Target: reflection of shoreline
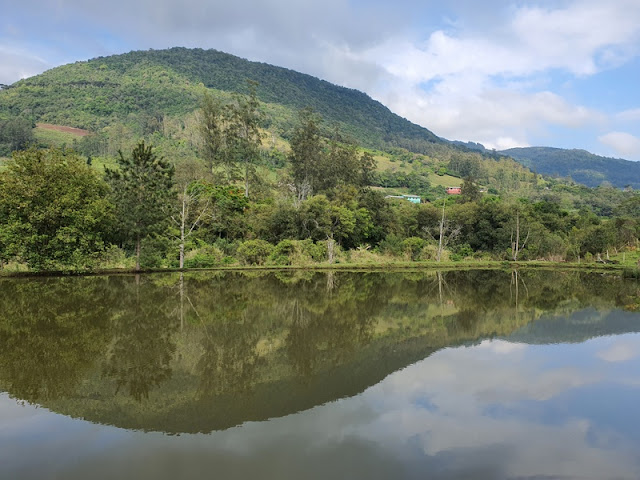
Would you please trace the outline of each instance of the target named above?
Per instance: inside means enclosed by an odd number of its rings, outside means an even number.
[[[135,285],[136,296],[146,292],[152,300],[150,305],[131,303],[133,282],[125,277],[68,280],[60,285],[54,280],[43,281],[40,286],[54,285],[53,294],[24,282],[26,290],[0,302],[6,312],[0,321],[27,325],[34,312],[24,313],[24,303],[40,297],[45,302],[36,309],[52,322],[44,332],[35,322],[33,330],[11,337],[9,352],[0,352],[0,383],[16,397],[38,402],[58,412],[124,428],[173,432],[196,432],[227,428],[243,422],[281,416],[362,392],[391,373],[448,346],[472,344],[484,338],[509,335],[548,311],[579,308],[580,298],[594,300],[594,286],[602,297],[609,293],[601,277],[592,282],[572,273],[554,276],[552,281],[539,271],[526,275],[526,291],[514,294],[509,273],[463,271],[395,274],[314,274],[310,276],[236,275],[211,278],[206,275],[149,277]],[[51,376],[37,354],[27,370],[28,379],[16,368],[24,363],[24,351],[40,351],[55,364],[77,366],[77,370]],[[111,302],[95,323],[94,308],[77,309],[82,304],[96,305],[105,297]],[[64,377],[69,380],[58,390],[50,380]],[[129,308],[140,308],[149,313],[126,316]],[[118,389],[118,383],[135,387],[129,393]],[[105,360],[110,358],[116,367],[104,370]],[[113,345],[121,345],[118,355],[113,355]],[[610,287],[619,291],[620,284],[617,280]],[[99,370],[114,373],[101,377]],[[148,371],[154,365],[161,370]]]

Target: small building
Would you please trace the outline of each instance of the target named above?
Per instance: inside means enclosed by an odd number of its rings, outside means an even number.
[[[421,203],[421,197],[417,195],[388,195],[384,197],[387,198],[396,198],[406,200],[412,203],[419,204]]]
[[[461,187],[447,187],[446,192],[447,194],[452,195],[460,195],[461,193]]]

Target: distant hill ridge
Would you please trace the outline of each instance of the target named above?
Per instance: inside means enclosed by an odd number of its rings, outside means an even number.
[[[629,186],[635,189],[640,188],[640,163],[622,159],[602,157],[580,149],[566,149],[547,147],[528,147],[524,148],[514,148],[501,151],[500,153],[510,156],[525,166],[542,174],[563,177],[570,177],[576,182],[592,187],[596,187],[607,181],[617,188]]]

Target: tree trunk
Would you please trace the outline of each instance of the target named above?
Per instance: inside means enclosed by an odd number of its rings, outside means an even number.
[[[140,260],[141,242],[140,235],[139,233],[136,237],[136,271],[140,271]]]
[[[185,233],[186,211],[186,186],[185,191],[183,195],[182,206],[182,210],[180,228],[180,237],[179,268],[182,269],[184,268],[184,261],[185,239]]]
[[[333,264],[334,260],[334,251],[335,241],[333,238],[333,234],[330,235],[332,236],[328,236],[327,243],[328,256],[328,260],[329,264]]]
[[[517,261],[518,254],[519,250],[519,212],[517,212],[516,215],[516,226],[515,243],[513,240],[513,233],[512,236],[512,243],[511,241],[512,249],[512,259],[513,261]]]

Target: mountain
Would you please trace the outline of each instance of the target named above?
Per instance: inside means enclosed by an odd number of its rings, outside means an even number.
[[[514,148],[502,151],[499,153],[510,156],[525,166],[542,174],[563,177],[570,177],[576,182],[592,187],[596,187],[607,181],[617,188],[630,186],[636,189],[640,188],[640,162],[635,162],[622,159],[609,158],[596,155],[584,150],[574,149],[565,149],[546,147],[529,147],[527,148]]]
[[[430,144],[446,143],[430,131],[392,113],[388,108],[359,91],[334,85],[326,81],[287,69],[244,59],[214,50],[172,48],[167,50],[136,51],[120,55],[101,57],[58,67],[36,76],[22,80],[0,91],[0,117],[28,116],[33,121],[83,128],[95,131],[116,123],[145,123],[145,117],[180,116],[198,109],[205,87],[223,96],[233,92],[247,92],[247,81],[258,81],[257,93],[260,100],[266,103],[270,118],[285,135],[296,120],[296,113],[300,108],[311,107],[323,116],[327,125],[337,124],[343,132],[365,146],[377,148],[399,146],[418,152],[428,150]]]

